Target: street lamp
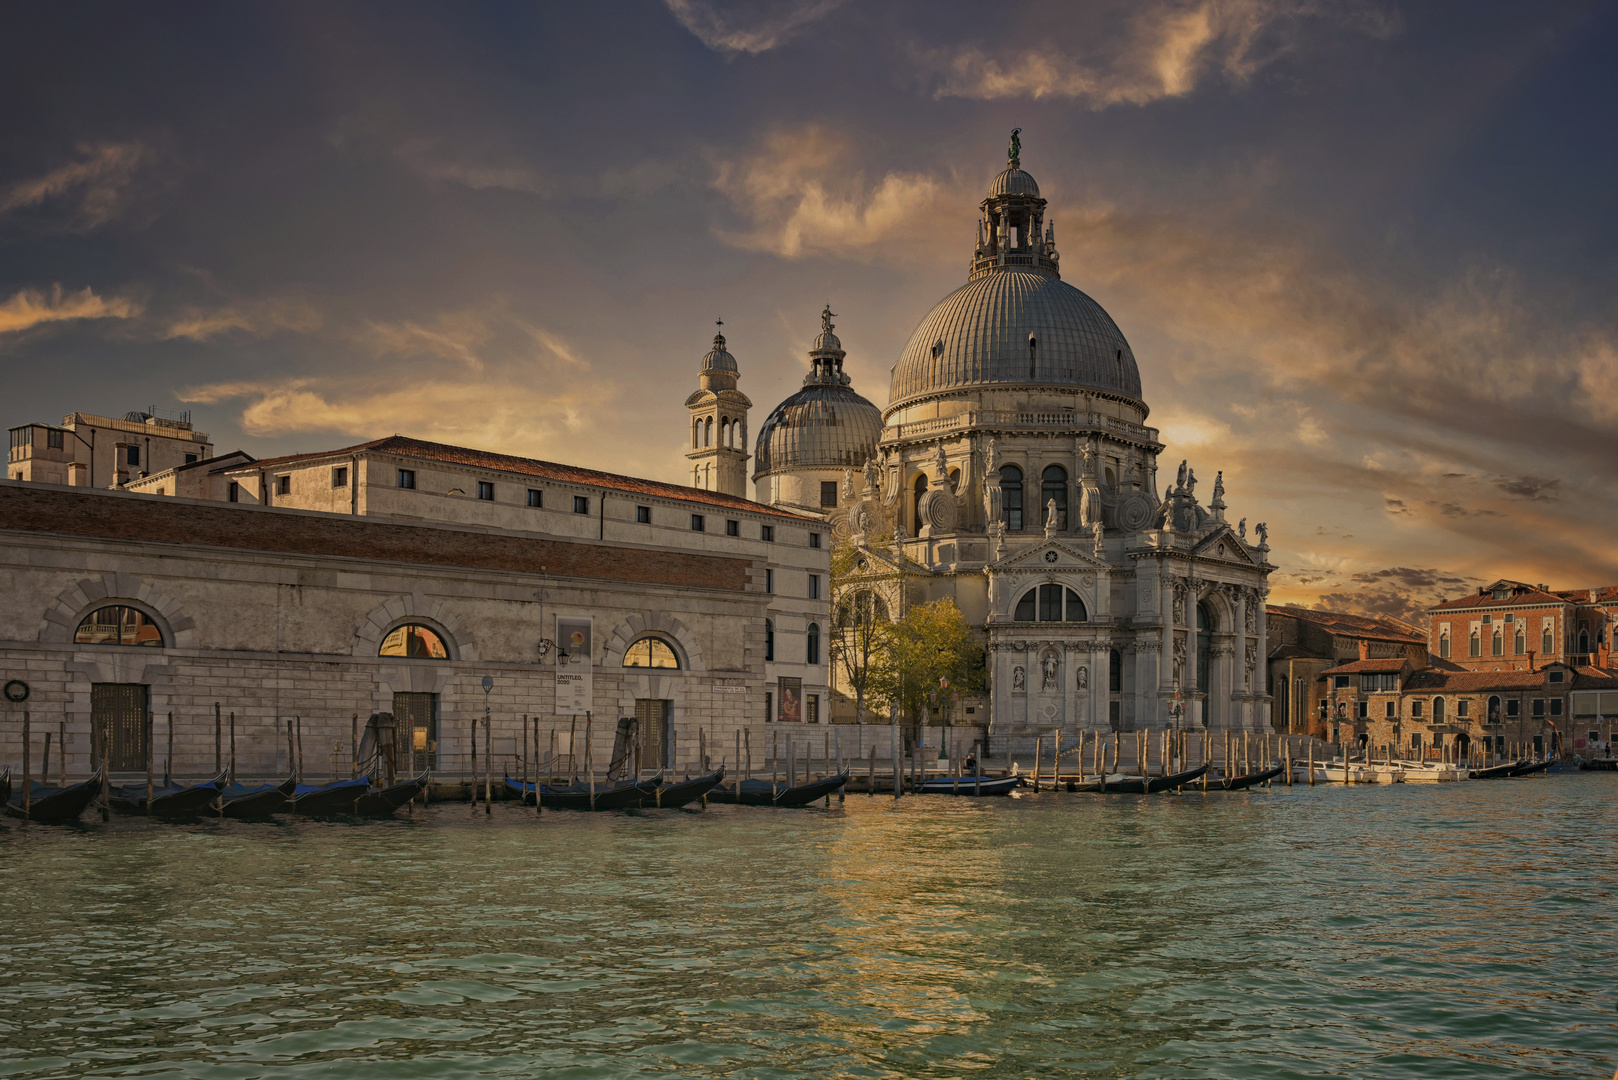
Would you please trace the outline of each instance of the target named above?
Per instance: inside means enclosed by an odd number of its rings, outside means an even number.
[[[1183,711],[1183,694],[1178,680],[1176,679],[1169,709],[1169,714],[1173,721],[1173,726],[1176,731],[1180,730]]]

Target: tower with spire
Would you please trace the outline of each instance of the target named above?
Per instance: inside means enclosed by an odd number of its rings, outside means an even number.
[[[686,455],[691,464],[692,487],[745,498],[747,485],[747,415],[752,403],[737,387],[739,372],[736,358],[728,352],[722,331],[715,334],[712,348],[703,358],[699,376],[699,388],[688,397],[686,405],[690,414],[690,449]]]

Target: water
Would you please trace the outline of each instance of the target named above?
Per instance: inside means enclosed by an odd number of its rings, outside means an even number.
[[[840,807],[793,812],[740,808],[593,816],[445,806],[399,822],[157,825],[126,819],[69,830],[13,823],[0,829],[0,1077],[203,1078],[646,1077],[1610,1077],[1618,1044],[1618,873],[1614,869],[1618,777],[1588,774],[1457,785],[1295,789],[1143,798],[1050,795],[1011,800],[851,797]]]

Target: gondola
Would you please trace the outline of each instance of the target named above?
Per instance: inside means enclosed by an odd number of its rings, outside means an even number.
[[[1477,780],[1507,778],[1512,775],[1514,770],[1521,766],[1524,762],[1514,761],[1490,767],[1470,770],[1470,775],[1472,780]]]
[[[359,816],[372,817],[389,817],[402,806],[421,795],[429,783],[430,770],[424,770],[420,775],[413,779],[397,783],[384,788],[369,790],[356,800],[353,812]]]
[[[1183,786],[1201,777],[1209,769],[1206,764],[1196,768],[1167,776],[1109,775],[1102,786],[1099,782],[1095,790],[1108,794],[1146,794],[1166,791]]]
[[[704,798],[724,779],[725,771],[722,766],[717,772],[659,787],[650,796],[643,796],[640,804],[642,808],[676,808]]]
[[[339,781],[322,786],[298,784],[289,802],[290,811],[300,814],[313,815],[352,814],[357,800],[370,790],[370,781],[368,776]]]
[[[6,812],[14,816],[44,823],[64,823],[77,821],[85,809],[99,795],[104,777],[104,770],[99,770],[91,778],[78,784],[56,787],[32,782],[30,808],[25,812],[22,805],[22,792],[13,791],[5,805]]]
[[[169,819],[181,819],[197,816],[216,803],[220,791],[225,785],[226,773],[222,772],[210,781],[195,785],[176,784],[166,779],[162,784],[153,785],[149,807],[146,784],[124,785],[110,790],[109,801],[111,809],[121,814],[144,815]]]
[[[1593,758],[1582,761],[1579,766],[1580,771],[1618,771],[1618,758],[1610,757]],[[1523,775],[1519,773],[1513,775]]]
[[[1209,779],[1207,789],[1228,791],[1248,789],[1278,776],[1285,771],[1285,765],[1277,765],[1270,769],[1248,774],[1221,778],[1217,780]]]
[[[2,775],[0,773],[0,806],[4,806],[9,799],[12,788],[11,775],[11,771],[8,766]]]
[[[541,809],[550,809],[584,811],[602,811],[635,809],[642,805],[643,799],[649,799],[661,784],[661,777],[647,780],[622,782],[611,785],[598,784],[592,797],[589,783],[579,782],[568,785],[540,785]],[[533,806],[535,783],[519,783],[506,776],[505,780],[508,790],[518,793],[525,804]]]
[[[1526,776],[1542,772],[1549,768],[1551,760],[1547,759],[1539,762],[1527,761],[1520,763],[1509,774],[1514,777]]]
[[[217,805],[223,816],[234,818],[248,818],[265,817],[288,810],[288,801],[297,787],[296,776],[277,784],[249,787],[237,783],[221,788]]]
[[[914,786],[914,792],[921,794],[936,794],[966,796],[1008,796],[1016,789],[1024,785],[1024,778],[1019,775],[1003,777],[985,777],[976,774],[972,775],[934,777]]]
[[[793,787],[758,779],[744,779],[729,787],[716,787],[708,795],[709,802],[759,806],[771,806],[789,808],[803,807],[836,792],[848,783],[849,771]]]

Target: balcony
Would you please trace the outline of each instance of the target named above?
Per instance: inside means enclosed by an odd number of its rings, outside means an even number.
[[[1050,412],[1019,412],[1012,410],[971,410],[949,416],[893,425],[881,440],[883,444],[890,445],[907,439],[976,428],[993,428],[1003,431],[1044,431],[1057,430],[1078,434],[1091,431],[1109,433],[1124,439],[1157,446],[1158,429],[1112,417],[1069,410]]]

